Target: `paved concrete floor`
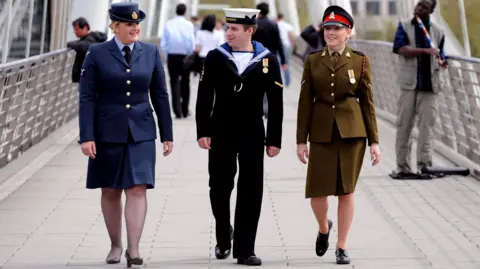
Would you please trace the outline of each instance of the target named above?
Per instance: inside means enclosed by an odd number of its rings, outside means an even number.
[[[367,154],[356,194],[356,213],[350,236],[348,249],[353,263],[342,267],[359,269],[414,268],[480,268],[480,182],[472,178],[453,177],[429,181],[395,181],[386,176],[394,167],[394,128],[380,119],[379,124],[383,161],[378,167],[372,167]],[[110,246],[99,203],[100,191],[85,189],[86,160],[76,142],[77,122],[73,121],[4,169],[0,173],[0,268],[125,268],[124,257],[120,265],[105,265],[104,260]],[[239,268],[231,258],[220,262],[213,256],[214,238],[214,225],[208,197],[207,152],[197,147],[194,118],[175,121],[175,146],[173,154],[166,159],[158,153],[156,188],[148,192],[149,209],[141,245],[141,253],[145,260],[144,268]],[[275,159],[266,158],[266,176],[263,207],[259,227],[256,252],[263,260],[265,268],[337,268],[334,257],[336,235],[336,198],[331,198],[329,215],[334,221],[329,250],[323,258],[315,257],[314,246],[317,228],[308,200],[304,199],[304,188],[306,167],[297,160],[295,152],[296,104],[298,97],[297,86],[285,90],[285,114],[283,150]],[[445,159],[435,155],[436,164],[449,164]],[[293,85],[299,85],[299,72],[295,69]],[[192,100],[196,100],[196,87],[192,87]]]

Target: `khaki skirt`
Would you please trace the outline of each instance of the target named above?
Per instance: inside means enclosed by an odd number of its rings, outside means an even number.
[[[337,127],[336,123],[334,123],[331,142],[325,143],[310,143],[309,156],[305,194],[307,198],[329,196],[333,195],[338,196],[353,193],[355,189],[362,166],[366,148],[366,138],[342,138]]]

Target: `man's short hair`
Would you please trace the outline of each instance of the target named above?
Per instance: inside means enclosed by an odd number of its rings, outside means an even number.
[[[268,3],[267,3],[261,2],[263,3],[260,3],[255,7],[260,10],[260,14],[264,15],[262,16],[267,16],[269,12],[269,7]]]
[[[176,8],[176,14],[180,16],[181,16],[185,15],[187,8],[185,4],[181,3],[182,4],[178,4]]]
[[[280,20],[284,18],[284,15],[281,13],[279,13],[277,17],[278,20]]]
[[[430,3],[431,4],[431,8],[433,12],[434,10],[435,9],[437,4],[437,0],[418,0],[417,3],[417,4],[421,2],[424,2],[425,1]]]
[[[246,31],[250,28],[253,28],[253,33],[251,34],[255,34],[256,30],[258,29],[258,25],[254,24],[256,25],[243,25],[244,31]]]
[[[90,27],[88,22],[84,17],[80,17],[78,18],[72,22],[72,26],[74,27],[77,26],[82,29],[85,29],[83,28],[87,27],[89,31],[90,29]]]

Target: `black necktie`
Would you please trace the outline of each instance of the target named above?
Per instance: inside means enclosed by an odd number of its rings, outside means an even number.
[[[125,53],[125,55],[124,56],[127,63],[130,64],[131,54],[131,50],[129,46],[125,46],[124,45],[123,50]]]

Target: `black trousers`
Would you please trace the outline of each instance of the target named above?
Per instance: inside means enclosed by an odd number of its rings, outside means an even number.
[[[189,112],[190,84],[190,71],[183,68],[183,61],[186,56],[187,55],[169,54],[167,59],[167,63],[170,79],[170,83],[172,95],[172,104],[173,110],[177,118],[187,117]]]
[[[239,167],[239,175],[237,185],[237,198],[235,211],[234,230],[233,253],[233,258],[244,257],[248,257],[255,255],[254,248],[261,209],[263,194],[264,172],[264,154],[265,148],[263,144],[259,143],[256,145],[250,145],[238,146],[213,144],[209,152],[210,198],[213,214],[216,220],[216,237],[218,245],[223,249],[227,249],[231,248],[230,234],[230,200],[232,191],[234,187],[234,179],[237,172],[237,158]]]

